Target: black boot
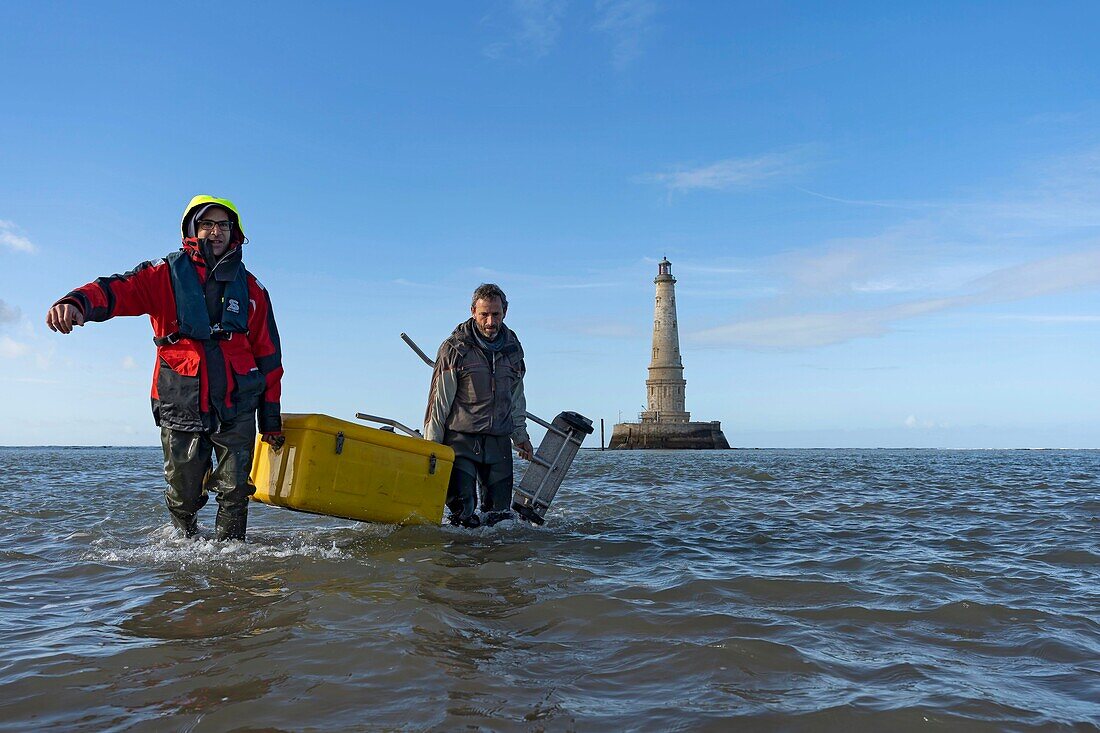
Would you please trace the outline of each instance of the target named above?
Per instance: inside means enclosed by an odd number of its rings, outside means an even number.
[[[492,526],[502,521],[513,520],[516,516],[510,511],[492,511],[487,514],[486,519],[486,523],[488,526]]]
[[[481,521],[478,515],[476,513],[465,517],[459,517],[453,514],[449,515],[448,520],[451,525],[460,526],[473,529],[481,526]]]
[[[243,542],[245,538],[247,522],[247,513],[233,514],[227,512],[220,506],[216,517],[215,530],[215,539],[219,541],[230,540],[238,540]]]
[[[182,532],[185,538],[193,538],[198,534],[197,525],[197,519],[194,514],[181,516],[171,511],[170,514],[173,525]]]

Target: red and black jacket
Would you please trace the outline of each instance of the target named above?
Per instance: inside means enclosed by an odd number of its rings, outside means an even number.
[[[144,262],[125,274],[100,278],[69,293],[57,303],[70,303],[81,310],[86,321],[105,321],[116,316],[149,315],[157,348],[157,361],[152,388],[152,407],[156,425],[183,431],[208,431],[256,408],[260,432],[281,431],[280,405],[282,368],[280,341],[268,293],[252,274],[244,270],[248,293],[247,332],[217,333],[210,340],[181,337],[179,332],[187,330],[181,319],[171,269],[165,259]],[[217,262],[215,277],[207,277],[211,274],[198,239],[185,238],[181,250],[193,266],[207,303],[221,300],[225,283],[234,280],[242,266],[240,246],[234,247]]]

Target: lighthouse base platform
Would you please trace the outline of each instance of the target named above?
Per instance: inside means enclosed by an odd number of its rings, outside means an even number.
[[[614,425],[610,442],[607,448],[611,450],[670,449],[696,450],[701,449],[731,449],[729,444],[721,429],[720,421],[702,422],[678,422],[648,422],[620,423]]]

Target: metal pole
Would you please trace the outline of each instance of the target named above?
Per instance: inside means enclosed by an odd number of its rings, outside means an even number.
[[[600,421],[601,429],[600,427],[601,433],[601,451],[604,450],[605,443],[604,438],[604,420],[602,417]]]
[[[355,418],[363,420],[382,424],[397,428],[413,437],[423,437],[421,433],[406,426],[395,420],[383,417],[357,412]]]

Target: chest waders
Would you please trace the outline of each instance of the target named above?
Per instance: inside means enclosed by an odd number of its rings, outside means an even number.
[[[206,355],[210,405],[221,421],[216,431],[191,432],[162,427],[162,446],[165,454],[166,502],[174,523],[187,537],[197,534],[196,513],[206,502],[210,491],[216,492],[219,507],[215,525],[215,538],[244,540],[247,522],[247,504],[253,489],[248,477],[255,434],[254,418],[237,420],[239,403],[228,409],[224,403],[227,388],[224,356],[218,342],[247,332],[249,302],[246,269],[239,263],[233,279],[226,281],[220,299],[220,312],[207,307],[206,291],[189,256],[181,251],[166,256],[176,307],[178,331],[154,340],[158,347],[174,344],[185,338],[201,342]],[[212,267],[208,272],[207,288],[219,286]],[[217,465],[212,467],[211,452],[217,457]],[[256,378],[262,387],[263,376],[257,371]],[[255,405],[243,404],[250,411]]]

